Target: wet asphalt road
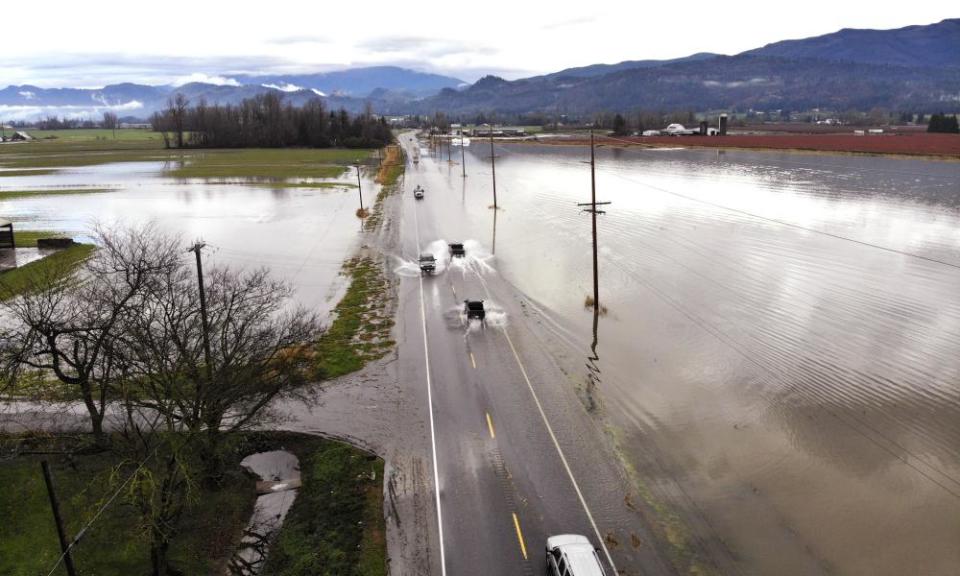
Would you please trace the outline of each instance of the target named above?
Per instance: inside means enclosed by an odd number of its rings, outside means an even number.
[[[590,537],[609,574],[652,574],[672,573],[632,502],[624,475],[603,439],[603,425],[588,412],[567,375],[552,360],[537,338],[542,321],[512,286],[496,273],[496,259],[487,257],[490,247],[471,241],[466,259],[447,266],[439,241],[465,241],[457,235],[463,229],[462,180],[459,167],[423,156],[418,164],[408,164],[402,197],[401,254],[396,255],[397,272],[401,275],[399,314],[399,373],[406,386],[424,386],[432,399],[433,441],[427,452],[436,454],[433,473],[440,497],[434,499],[434,523],[439,515],[441,542],[432,543],[434,573],[456,575],[545,574],[544,542],[549,535],[575,532]],[[484,299],[493,310],[485,327],[467,324],[460,313],[465,298]],[[432,245],[441,263],[437,275],[420,277],[412,263]],[[415,200],[411,190],[418,184],[426,189],[426,199]],[[413,145],[406,134],[401,140],[411,159]]]

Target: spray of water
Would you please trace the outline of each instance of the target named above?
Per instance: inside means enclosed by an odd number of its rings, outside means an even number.
[[[464,338],[471,333],[478,332],[488,328],[505,328],[507,325],[507,313],[499,306],[496,303],[489,300],[484,300],[485,319],[482,321],[475,319],[468,319],[465,308],[462,304],[448,309],[444,315],[448,323],[452,327],[458,327],[464,331]]]
[[[440,239],[429,243],[414,259],[409,259],[399,256],[394,257],[397,263],[394,269],[394,273],[400,276],[409,277],[415,277],[421,274],[419,259],[419,255],[432,255],[435,259],[435,274],[442,274],[448,267],[451,261],[448,244],[445,240]]]
[[[465,254],[463,257],[453,258],[450,262],[451,269],[460,271],[464,275],[468,272],[472,272],[479,275],[496,272],[491,263],[494,257],[485,247],[476,240],[471,239],[463,242]]]

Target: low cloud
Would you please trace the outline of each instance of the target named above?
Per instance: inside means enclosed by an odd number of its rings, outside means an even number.
[[[5,120],[18,121],[30,121],[53,116],[68,119],[95,119],[99,117],[105,112],[110,111],[120,113],[128,113],[144,109],[144,104],[136,99],[121,104],[102,106],[103,105],[83,106],[72,105],[56,106],[9,105],[0,105],[0,114]]]
[[[270,83],[265,83],[260,86],[277,90],[284,92],[295,92],[303,89],[302,87],[289,83],[278,84]]]
[[[187,76],[183,76],[176,79],[171,83],[175,86],[181,86],[185,84],[196,82],[221,86],[240,86],[240,83],[234,79],[218,75],[209,75],[205,73],[195,72]]]

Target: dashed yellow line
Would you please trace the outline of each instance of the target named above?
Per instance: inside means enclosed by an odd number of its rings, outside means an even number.
[[[477,367],[476,363],[475,358],[472,352],[470,352],[469,355],[470,355],[471,363],[473,368],[476,369]]]
[[[528,559],[528,556],[526,547],[519,522],[519,520],[516,513],[512,513],[514,525],[520,546],[522,554],[525,560]]]
[[[489,432],[491,438],[494,439],[496,438],[495,433],[494,426],[492,420],[492,419],[489,413],[486,413],[486,418],[488,426]]]

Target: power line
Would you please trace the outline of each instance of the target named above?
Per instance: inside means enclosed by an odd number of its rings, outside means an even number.
[[[112,503],[134,476],[136,476],[146,463],[150,459],[155,456],[160,446],[158,446],[142,460],[133,473],[130,474],[118,488],[95,514],[91,520],[78,532],[76,536],[62,553],[46,576],[52,576],[64,559],[79,542],[86,532],[99,518],[102,514]]]
[[[786,221],[757,214],[748,211],[719,204],[663,188],[625,176],[613,170],[613,174],[620,178],[655,190],[691,201],[765,221],[853,243],[878,249],[889,252],[959,269],[960,265],[942,260],[898,249],[848,237]]]

